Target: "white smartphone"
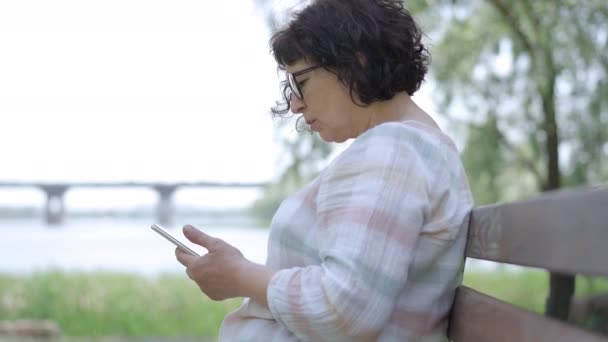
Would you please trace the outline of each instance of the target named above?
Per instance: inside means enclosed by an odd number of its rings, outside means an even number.
[[[199,254],[198,254],[183,243],[180,241],[165,229],[159,225],[153,224],[152,223],[151,228],[153,230],[171,242],[179,248],[183,250],[185,252],[194,256],[199,256]]]

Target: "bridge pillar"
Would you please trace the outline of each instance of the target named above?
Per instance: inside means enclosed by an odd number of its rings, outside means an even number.
[[[65,193],[68,189],[68,186],[60,185],[40,185],[40,188],[45,192],[47,199],[45,213],[45,217],[47,225],[58,225],[64,222],[65,215],[65,207],[63,199]]]
[[[157,207],[157,217],[159,224],[164,225],[171,225],[174,213],[174,207],[172,201],[173,194],[178,187],[174,185],[158,185],[153,187],[159,193],[159,201]]]

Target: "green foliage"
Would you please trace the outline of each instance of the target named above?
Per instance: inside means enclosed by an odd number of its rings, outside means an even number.
[[[277,138],[281,143],[283,148],[283,157],[282,164],[285,165],[277,182],[268,185],[262,198],[253,204],[251,212],[262,220],[269,222],[282,201],[289,195],[295,192],[312,179],[319,173],[323,163],[332,151],[332,145],[323,142],[318,135],[310,133],[304,128],[300,128],[296,129],[296,125],[299,124],[296,117],[276,118],[280,121],[279,128],[276,132]]]
[[[493,133],[497,135],[496,120],[489,120],[485,123],[480,125],[471,124],[465,149],[462,154],[463,163],[468,166],[469,172],[468,177],[476,181],[471,182],[472,191],[479,196],[475,197],[476,205],[494,203],[500,199],[498,196],[501,186],[499,179],[503,166],[501,158],[496,158],[496,154],[501,148],[498,142],[499,138],[496,136],[491,141],[486,138]]]
[[[209,337],[216,336],[224,316],[239,305],[240,300],[230,300],[222,302],[213,302],[200,292],[197,286],[185,276],[164,275],[152,278],[116,273],[65,273],[52,271],[24,276],[0,275],[0,320],[27,319],[49,319],[57,322],[65,335],[72,336],[204,336]]]
[[[608,68],[608,1],[580,1],[528,0],[513,2],[502,0],[441,0],[431,1],[415,0],[406,2],[429,32],[433,54],[432,77],[437,83],[436,100],[451,119],[447,122],[468,127],[467,144],[463,152],[463,157],[477,202],[481,204],[527,196],[535,191],[559,186],[559,177],[568,186],[608,181],[608,88],[606,79]],[[551,174],[557,174],[558,182],[552,180]]]

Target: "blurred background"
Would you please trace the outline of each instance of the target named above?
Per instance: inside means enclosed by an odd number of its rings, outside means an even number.
[[[317,136],[297,131],[295,118],[272,118],[268,110],[280,97],[281,76],[269,51],[268,39],[304,2],[284,0],[194,1],[133,0],[87,1],[0,0],[0,265],[0,332],[28,328],[31,334],[104,340],[131,339],[215,339],[223,316],[238,306],[241,300],[211,302],[189,281],[172,254],[174,247],[149,229],[151,223],[161,223],[178,235],[183,224],[192,224],[239,247],[249,259],[264,263],[269,222],[280,201],[312,178],[347,145],[323,144]],[[425,38],[433,57],[429,78],[414,99],[434,117],[459,146],[478,205],[521,199],[552,189],[608,183],[608,3],[598,0],[465,0],[405,1],[427,34]],[[465,275],[466,284],[542,314],[548,291],[548,275],[542,271],[468,260]],[[576,299],[608,292],[607,279],[576,277]],[[608,331],[608,317],[571,317],[589,329]]]

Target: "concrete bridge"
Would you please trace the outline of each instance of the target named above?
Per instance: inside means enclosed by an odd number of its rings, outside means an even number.
[[[192,187],[215,188],[261,188],[265,186],[265,183],[229,183],[207,182],[184,182],[166,183],[144,182],[116,182],[112,183],[92,182],[88,183],[84,182],[47,183],[39,182],[0,182],[0,188],[38,188],[46,194],[46,199],[45,218],[48,225],[56,225],[60,224],[64,221],[66,210],[63,198],[66,192],[72,188],[150,188],[156,191],[159,195],[159,201],[157,207],[157,219],[160,224],[170,225],[174,211],[172,201],[172,196],[178,188]]]

